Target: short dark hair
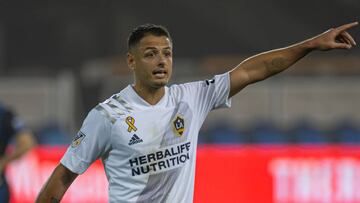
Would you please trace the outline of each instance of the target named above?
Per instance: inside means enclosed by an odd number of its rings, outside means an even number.
[[[140,40],[148,34],[150,34],[156,36],[166,36],[172,43],[172,40],[170,34],[167,29],[163,26],[162,25],[148,24],[142,24],[144,25],[137,26],[130,34],[128,38],[128,51],[140,42]]]

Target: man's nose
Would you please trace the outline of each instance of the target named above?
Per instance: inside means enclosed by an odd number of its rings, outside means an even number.
[[[166,62],[166,61],[165,57],[160,55],[158,59],[158,66],[164,67]]]

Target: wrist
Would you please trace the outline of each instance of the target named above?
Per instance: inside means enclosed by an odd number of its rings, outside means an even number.
[[[314,39],[312,38],[307,40],[306,40],[301,44],[303,49],[307,52],[309,52],[313,51],[317,49],[317,46]]]

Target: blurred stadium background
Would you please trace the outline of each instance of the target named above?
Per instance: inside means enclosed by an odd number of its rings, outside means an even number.
[[[0,101],[13,107],[21,118],[35,131],[39,146],[7,169],[13,193],[13,202],[31,202],[79,128],[88,111],[97,104],[132,82],[132,75],[125,62],[127,36],[134,26],[148,22],[165,25],[172,35],[174,43],[174,68],[173,83],[178,83],[211,78],[215,74],[222,73],[231,69],[247,57],[260,52],[289,45],[317,34],[343,23],[359,20],[360,0],[276,1],[255,0],[249,1],[92,1],[0,1]],[[232,109],[212,111],[200,132],[195,198],[195,202],[360,202],[360,80],[360,49],[356,47],[350,51],[317,52],[313,53],[286,72],[260,83],[249,86],[233,98]],[[87,198],[92,197],[92,201],[106,201],[106,181],[100,163],[96,163],[93,169],[75,184],[65,198],[66,202],[89,202]],[[360,29],[350,30],[355,39],[360,43]],[[87,176],[98,177],[95,181]]]

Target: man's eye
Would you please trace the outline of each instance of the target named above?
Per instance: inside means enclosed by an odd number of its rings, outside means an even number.
[[[166,52],[163,54],[167,57],[171,57],[172,55],[172,53],[170,52]]]
[[[147,53],[146,52],[145,57],[154,57],[156,55],[153,53]]]

